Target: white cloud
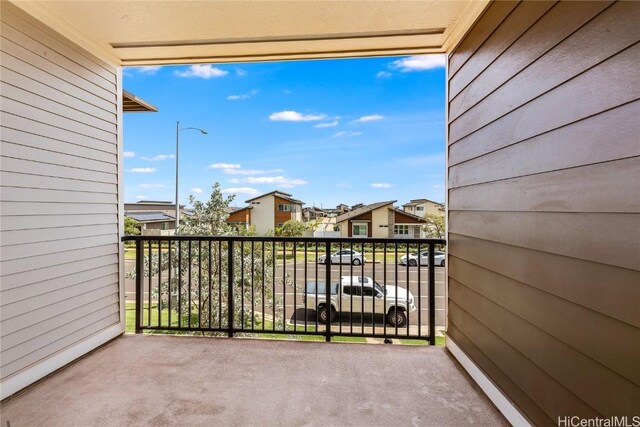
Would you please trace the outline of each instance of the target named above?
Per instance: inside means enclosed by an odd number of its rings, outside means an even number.
[[[220,163],[216,163],[209,165],[209,168],[214,169],[238,169],[242,166],[240,164]]]
[[[433,188],[436,189],[443,189],[445,188],[444,185],[440,184],[437,184],[433,185]]]
[[[394,61],[391,65],[394,68],[399,68],[402,72],[421,71],[439,68],[444,68],[446,65],[446,55],[430,54],[428,55],[421,55],[413,56]]]
[[[338,125],[339,123],[337,120],[336,121],[321,123],[317,124],[312,127],[316,128],[323,128],[334,127]]]
[[[248,99],[256,95],[259,91],[254,89],[247,93],[243,94],[235,95],[231,95],[226,98],[228,100],[243,100]]]
[[[157,73],[162,67],[160,66],[139,66],[137,67],[129,67],[132,69],[136,70],[138,73],[152,75]]]
[[[227,181],[229,182],[235,184],[239,183],[241,181],[237,178],[232,178]]]
[[[354,136],[358,136],[362,134],[362,132],[346,131],[339,131],[333,135],[333,138],[348,137]]]
[[[231,175],[260,175],[270,173],[278,173],[284,171],[281,169],[266,170],[252,169],[243,169],[240,164],[222,163],[209,164],[209,168],[214,169],[221,169],[223,173]],[[236,181],[230,180],[230,182],[236,183],[240,181]]]
[[[294,179],[286,178],[283,176],[277,176],[273,177],[248,177],[242,181],[252,184],[276,184],[283,188],[291,188],[293,187],[307,184],[307,181],[300,179]]]
[[[148,197],[143,195],[139,195],[135,197],[137,198],[135,199],[141,199],[139,200],[145,199]]]
[[[131,158],[135,157],[135,152],[131,151],[124,151],[123,154],[123,158]]]
[[[136,173],[152,173],[156,171],[156,168],[150,168],[146,167],[148,168],[133,168],[128,170],[129,172]]]
[[[270,120],[275,121],[289,121],[293,122],[314,121],[323,120],[327,116],[323,114],[307,114],[307,115],[294,111],[282,111],[280,112],[272,113],[269,117]]]
[[[284,171],[281,169],[265,170],[251,169],[223,169],[224,174],[239,175],[258,175],[270,173],[278,173]]]
[[[234,187],[230,188],[222,189],[221,192],[225,194],[237,194],[256,195],[258,194],[258,190],[248,187]]]
[[[196,64],[190,66],[187,70],[181,71],[174,71],[176,76],[181,77],[191,78],[193,77],[207,79],[225,76],[229,72],[215,67],[210,64]]]
[[[144,188],[162,188],[163,186],[162,184],[150,183],[142,183],[144,184],[140,184],[139,187]]]
[[[338,183],[336,186],[340,188],[352,188],[352,185],[347,183]]]
[[[385,116],[374,114],[376,115],[369,115],[363,116],[352,122],[356,123],[359,123],[375,121],[383,120]]]
[[[384,182],[382,183],[372,183],[371,186],[373,188],[387,189],[393,187],[393,185],[389,183],[384,183]]]
[[[197,194],[203,193],[203,189],[195,187],[195,188],[190,189],[192,190],[190,191]]]
[[[168,159],[174,159],[175,157],[175,155],[171,154],[160,154],[153,157],[141,157],[142,160],[151,161],[160,161]]]
[[[388,78],[392,76],[392,74],[388,72],[384,71],[381,71],[376,74],[377,79],[378,78]]]

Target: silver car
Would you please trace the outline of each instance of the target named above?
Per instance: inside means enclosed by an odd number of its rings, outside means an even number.
[[[409,254],[409,256],[405,255],[400,258],[399,264],[404,265],[415,266],[420,265],[427,266],[429,263],[429,251],[424,251],[420,253],[420,257],[415,253]],[[435,265],[445,266],[445,253],[441,251],[434,251],[434,257]]]
[[[332,264],[344,264],[361,265],[367,261],[363,254],[357,251],[346,249],[348,250],[343,250],[337,251],[331,254],[328,261]],[[322,264],[326,264],[328,260],[325,254],[318,258],[318,263]]]

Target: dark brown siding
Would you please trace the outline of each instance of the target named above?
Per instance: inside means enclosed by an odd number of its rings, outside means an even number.
[[[449,59],[449,127],[448,164],[449,240],[449,315],[448,334],[535,425],[555,425],[559,416],[605,417],[636,414],[640,397],[640,174],[640,2],[493,2]]]
[[[282,212],[278,211],[278,204],[291,204],[291,202],[276,196],[274,196],[274,225],[282,224],[292,219],[292,212]]]
[[[239,210],[237,210],[230,214],[227,220],[228,223],[250,223],[250,219],[251,209],[247,208]]]
[[[395,213],[395,217],[394,219],[395,223],[400,223],[405,224],[409,223],[418,224],[425,222],[426,221],[419,219],[421,218],[416,218],[412,216],[403,214],[395,210],[394,215]]]

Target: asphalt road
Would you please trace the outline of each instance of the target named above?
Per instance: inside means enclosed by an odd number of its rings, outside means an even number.
[[[289,323],[316,327],[316,313],[309,307],[305,308],[304,295],[304,283],[311,281],[324,282],[326,277],[327,266],[313,262],[298,262],[288,261],[286,265],[278,264],[275,270],[275,291],[272,284],[268,284],[275,295],[275,304],[270,301],[265,301],[265,318],[269,319],[276,315],[285,317]],[[420,324],[421,328],[428,325],[428,306],[429,302],[428,281],[428,266],[410,267],[389,263],[378,263],[374,264],[370,262],[360,266],[340,265],[330,265],[331,282],[337,282],[340,276],[370,276],[380,284],[395,285],[409,289],[414,296],[417,310],[409,314],[410,328]],[[361,333],[374,327],[381,328],[385,322],[381,314],[374,315],[354,313],[351,317],[349,310],[352,301],[348,301],[349,308],[343,306],[343,311],[332,325],[332,329],[341,328]],[[435,281],[436,325],[444,326],[444,268],[435,266]],[[127,278],[125,282],[126,300],[135,301],[135,281]],[[251,289],[249,285],[244,305],[247,310],[251,310]],[[134,260],[126,260],[125,267],[127,272],[132,271],[135,265]],[[258,283],[254,283],[254,294],[261,297],[261,289]],[[354,297],[353,302],[355,312],[361,302],[358,297]],[[262,313],[262,301],[254,307],[254,312]],[[153,277],[151,286],[157,286],[157,277]],[[148,292],[145,292],[144,298],[146,302]],[[323,330],[322,326],[318,324],[318,330]],[[287,285],[282,284],[285,276]],[[294,290],[293,282],[297,284]]]

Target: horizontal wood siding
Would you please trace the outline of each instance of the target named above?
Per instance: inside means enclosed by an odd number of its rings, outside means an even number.
[[[1,4],[0,89],[1,114],[0,191],[0,339],[1,379],[6,379],[119,322],[118,171],[117,70],[86,52],[4,0]]]
[[[640,5],[636,2],[493,2],[449,58],[448,234],[449,335],[535,425],[555,425],[560,416],[601,417],[636,415],[640,397],[640,178],[640,42]]]

